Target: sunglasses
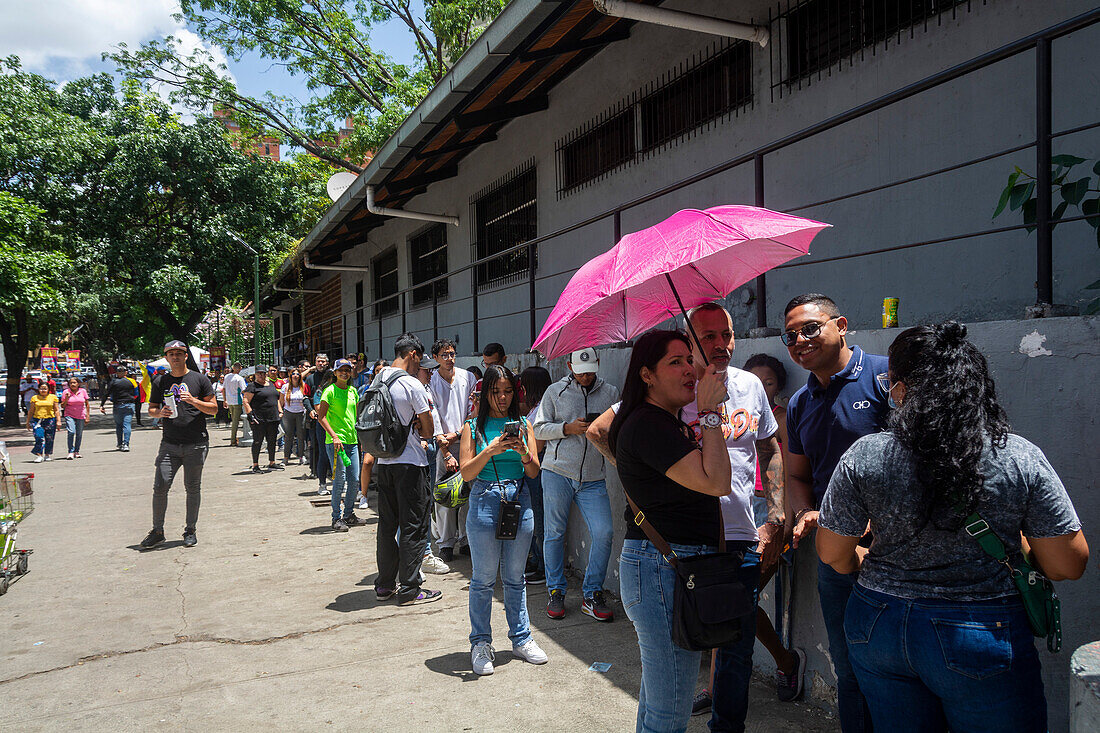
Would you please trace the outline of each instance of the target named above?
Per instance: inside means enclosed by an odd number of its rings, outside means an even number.
[[[804,325],[800,329],[785,332],[780,337],[781,341],[788,347],[795,345],[800,334],[807,340],[815,338],[819,336],[824,325],[840,317],[831,318],[824,322],[811,322]]]

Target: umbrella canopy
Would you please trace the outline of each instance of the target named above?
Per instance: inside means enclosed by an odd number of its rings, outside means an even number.
[[[744,283],[797,256],[807,255],[812,238],[829,224],[752,206],[726,205],[703,210],[685,209],[652,227],[624,236],[616,246],[586,263],[573,275],[533,346],[551,358],[590,346],[630,339],[682,311],[724,297]]]

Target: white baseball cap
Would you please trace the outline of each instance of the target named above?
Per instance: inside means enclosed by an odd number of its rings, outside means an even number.
[[[598,357],[594,349],[590,348],[586,348],[578,351],[572,352],[570,356],[569,361],[572,370],[575,374],[598,373]]]

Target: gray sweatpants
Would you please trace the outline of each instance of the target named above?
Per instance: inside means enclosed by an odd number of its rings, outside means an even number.
[[[153,486],[153,528],[162,532],[168,503],[168,492],[180,467],[184,469],[184,482],[186,493],[186,530],[195,531],[200,505],[200,493],[202,472],[208,449],[208,444],[177,444],[162,441],[155,462],[155,472]]]

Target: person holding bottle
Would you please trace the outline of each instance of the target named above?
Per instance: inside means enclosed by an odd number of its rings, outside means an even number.
[[[333,488],[331,496],[332,518],[332,530],[338,532],[347,532],[349,527],[364,523],[353,512],[359,490],[360,460],[358,441],[355,425],[357,414],[358,394],[349,384],[353,376],[353,365],[348,359],[338,359],[334,366],[335,382],[324,389],[318,400],[316,411],[318,421],[325,433],[327,459],[333,470]]]

